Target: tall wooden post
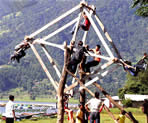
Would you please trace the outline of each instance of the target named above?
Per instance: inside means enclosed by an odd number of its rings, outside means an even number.
[[[82,108],[83,112],[83,119],[86,119],[85,118],[85,111],[86,113],[84,106],[85,108],[85,100],[86,102],[85,98],[86,99],[85,89],[81,89],[80,92],[80,102],[83,106],[83,110]],[[83,86],[85,83],[85,78],[84,80],[85,75],[82,73],[80,73],[80,81],[79,82],[80,86]],[[86,56],[84,56],[80,64],[80,67],[81,71],[85,71],[82,69],[84,69],[84,65],[86,61]],[[86,120],[84,120],[84,121],[85,121]]]
[[[57,91],[58,101],[58,110],[57,123],[63,123],[64,121],[64,101],[63,103],[64,90],[66,82],[67,75],[67,71],[66,70],[68,66],[68,61],[70,56],[67,48],[67,44],[65,44],[64,60],[64,65],[61,77],[59,82],[59,86]]]

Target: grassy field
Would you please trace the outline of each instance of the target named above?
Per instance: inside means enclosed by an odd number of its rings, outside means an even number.
[[[56,118],[47,118],[43,119],[40,119],[36,121],[28,120],[17,121],[14,123],[56,123],[57,118],[56,120]],[[114,123],[114,121],[110,118],[108,114],[101,114],[101,123]],[[138,114],[134,115],[135,117],[139,122],[140,123],[146,123],[146,119],[145,115],[136,115]],[[125,123],[133,123],[128,119],[126,117],[126,119]],[[65,116],[65,118],[64,123],[68,123],[67,116]],[[116,114],[115,116],[117,117],[119,115]],[[0,123],[6,123],[3,121],[1,122]]]
[[[127,111],[131,111],[136,119],[140,122],[138,123],[146,123],[146,117],[141,111],[141,109],[133,108],[129,108],[125,109]],[[50,118],[44,117],[41,118],[35,121],[31,120],[27,120],[17,121],[14,123],[56,123],[57,118],[55,117],[56,118],[52,118],[48,117]],[[101,123],[114,123],[114,122],[104,110],[101,114]],[[116,116],[114,117],[118,117],[119,112],[120,112],[117,108],[113,108],[112,110],[111,108],[111,112]],[[66,114],[65,117],[64,123],[68,123],[67,116]],[[125,123],[132,123],[127,117]],[[0,121],[0,123],[5,123],[4,121]],[[75,118],[75,115],[74,116]]]

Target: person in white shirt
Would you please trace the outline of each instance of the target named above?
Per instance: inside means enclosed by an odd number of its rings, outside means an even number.
[[[14,102],[13,104],[14,98],[14,97],[15,96],[11,95],[9,96],[9,100],[7,104],[6,103],[5,113],[6,119],[6,123],[14,123],[14,118],[16,120],[14,108]]]
[[[95,120],[95,123],[100,123],[100,112],[99,111],[102,104],[101,100],[99,98],[99,92],[95,92],[95,98],[90,99],[85,105],[86,110],[89,112],[90,112],[90,123],[94,123]]]

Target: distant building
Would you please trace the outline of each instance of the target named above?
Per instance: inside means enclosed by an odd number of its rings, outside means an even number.
[[[103,100],[105,105],[109,108],[111,108],[115,107],[114,104],[111,103],[108,99],[109,98],[102,98],[102,100]],[[120,97],[116,96],[112,96],[111,98],[117,103],[122,106],[124,105],[120,102],[123,100],[118,98]]]
[[[132,102],[132,107],[138,107],[142,106],[142,105],[144,101],[144,99],[148,99],[148,95],[144,95],[132,94],[125,94],[124,97],[126,99],[130,99]]]

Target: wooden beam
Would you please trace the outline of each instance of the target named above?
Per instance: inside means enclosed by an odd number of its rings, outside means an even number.
[[[114,49],[116,54],[117,54],[118,58],[122,59],[122,58],[118,50],[115,45],[108,32],[107,31],[107,30],[99,18],[100,17],[96,15],[96,14],[95,12],[95,17],[97,21],[104,33],[106,37]]]
[[[78,82],[76,82],[72,84],[64,89],[64,93],[67,93],[65,92],[69,91],[74,88],[78,85]]]
[[[91,56],[103,59],[109,61],[111,60],[111,58],[104,56],[100,55],[96,55],[96,54],[88,51],[88,52],[90,55]],[[88,55],[86,54],[86,56],[90,56]]]
[[[112,103],[118,108],[122,111],[125,111],[126,112],[125,116],[130,119],[133,123],[137,123],[138,122],[134,120],[124,109],[124,108],[114,101],[108,93],[97,83],[95,82],[93,83],[95,86],[96,87],[103,93],[105,97],[109,99],[111,103]]]
[[[60,80],[61,74],[55,62],[51,56],[50,56],[48,51],[46,47],[43,45],[41,45],[41,46],[47,57],[50,62],[55,70],[57,74],[57,75],[59,78]]]
[[[66,24],[60,28],[59,28],[55,31],[43,38],[43,40],[46,40],[54,36],[58,33],[62,31],[70,26],[76,22],[79,18],[78,17],[74,19],[70,22]]]
[[[96,74],[102,70],[106,68],[115,62],[113,61],[115,60],[110,60],[110,61],[106,63],[100,67],[96,70],[92,72],[90,72],[92,73],[84,78],[85,79],[89,79],[87,78],[91,77]],[[85,84],[85,86],[89,86],[90,85],[94,82],[100,79],[98,78],[100,77],[95,77],[95,78]],[[104,76],[109,72],[105,73],[107,72],[105,72],[101,75]]]
[[[29,37],[33,37],[37,35],[52,25],[56,23],[62,19],[69,15],[80,8],[82,6],[80,4],[76,6],[62,15],[50,22],[44,26],[42,28],[31,34],[30,35]]]
[[[74,32],[73,36],[71,41],[76,41],[76,37],[78,30],[79,25],[81,20],[81,13],[79,13],[78,18],[76,25],[73,26],[76,26]]]
[[[115,123],[119,123],[115,116],[113,114],[106,105],[104,105],[104,109],[108,112],[109,116],[113,119]]]
[[[33,45],[34,44],[29,43],[29,44],[35,55],[42,67],[48,78],[54,87],[56,91],[58,87],[57,86],[54,80],[50,74],[47,68],[41,58],[37,51]]]
[[[111,51],[104,39],[97,27],[95,23],[91,17],[87,10],[84,9],[85,12],[88,18],[91,23],[91,24],[95,31],[100,40],[105,48],[107,52],[111,58],[114,58],[114,56]]]
[[[42,39],[36,39],[34,42],[34,43],[48,45],[54,47],[56,47],[63,50],[64,52],[64,45],[63,44],[61,45],[62,44],[57,44],[45,41]]]
[[[111,73],[119,67],[118,65],[116,66],[115,66],[111,69],[104,72],[98,75],[100,76],[96,77],[98,79],[94,80],[94,82],[101,79],[109,73]],[[68,91],[71,89],[72,89],[78,85],[75,83],[79,82],[79,79],[75,76],[77,75],[72,74],[68,69],[67,71],[72,77],[73,75],[73,79],[74,78],[78,81],[74,83],[64,90]],[[95,79],[95,78],[94,77],[94,79]],[[85,87],[85,86],[84,85],[84,87]],[[66,89],[67,89],[68,90],[66,90]]]

